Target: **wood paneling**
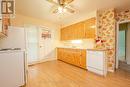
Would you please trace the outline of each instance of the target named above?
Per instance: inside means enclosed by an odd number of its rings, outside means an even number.
[[[61,40],[71,40],[84,39],[95,38],[95,27],[93,26],[96,26],[95,22],[96,22],[95,18],[91,18],[91,19],[86,20],[82,22],[77,23],[63,28],[61,30]]]
[[[86,50],[80,49],[73,49],[61,48],[57,48],[57,54],[58,60],[62,60],[63,61],[77,66],[82,68],[86,68]]]

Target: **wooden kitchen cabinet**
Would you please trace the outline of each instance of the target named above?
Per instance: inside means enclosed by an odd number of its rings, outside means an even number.
[[[70,27],[66,27],[62,29],[61,32],[61,36],[62,36],[61,40],[68,40],[72,38],[68,36],[70,36]]]
[[[81,23],[78,23],[65,27],[61,29],[61,40],[72,40],[81,39],[85,37],[84,30],[84,22],[79,22]]]
[[[86,39],[95,38],[95,30],[96,26],[95,28],[96,24],[95,21],[96,23],[96,19],[94,18],[92,18],[87,20],[74,24],[73,24],[69,26],[62,28],[60,34],[61,32],[61,40],[73,40],[82,39]]]
[[[74,38],[72,39],[83,39],[85,36],[84,32],[85,34],[84,26],[84,22],[80,22],[75,24],[74,25],[74,29],[73,27],[72,31],[75,30]]]
[[[80,49],[75,49],[61,48],[57,48],[57,56],[58,60],[60,60],[68,63],[82,68],[86,69],[86,50]]]
[[[96,31],[95,33],[96,28],[95,30],[96,26],[96,19],[95,18],[91,18],[91,19],[84,21],[85,27],[85,38],[95,38],[96,34],[95,35]]]

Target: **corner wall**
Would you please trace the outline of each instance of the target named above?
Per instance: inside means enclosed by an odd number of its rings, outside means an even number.
[[[110,9],[106,10],[98,10],[97,13],[97,37],[101,37],[101,40],[105,41],[101,44],[102,45],[96,44],[96,48],[102,49],[106,49],[106,55],[108,63],[108,71],[114,72],[112,71],[114,71],[115,63],[115,22],[116,24],[115,17],[115,10],[113,9]]]

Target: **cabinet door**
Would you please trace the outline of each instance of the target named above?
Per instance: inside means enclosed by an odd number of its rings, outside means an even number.
[[[57,48],[57,59],[60,60],[61,58],[61,49],[59,48]]]
[[[71,40],[72,39],[71,34],[71,26],[67,26],[67,27],[61,29],[61,40]]]
[[[72,64],[72,60],[73,56],[72,54],[73,50],[71,49],[66,49],[67,53],[66,62]]]
[[[68,53],[67,49],[62,49],[62,61],[68,62]]]
[[[81,23],[77,23],[66,27],[61,29],[61,40],[69,40],[82,39],[85,37],[85,31],[84,26],[84,22],[79,22]]]
[[[67,27],[66,30],[67,32],[66,33],[67,39],[65,40],[72,40],[73,38],[73,33],[72,29],[73,31],[73,26],[71,25]]]
[[[60,60],[64,60],[64,49],[62,48],[57,48],[57,59]]]
[[[74,59],[75,65],[80,67],[80,63],[81,51],[80,53],[78,49],[76,49],[75,52],[74,57],[75,55]]]
[[[86,50],[73,49],[69,49],[59,48],[57,50],[57,56],[58,60],[61,60],[68,63],[75,65],[79,67],[87,69],[86,68]]]
[[[65,40],[66,38],[65,34],[66,36],[65,32],[65,28],[62,28],[60,32],[62,32],[60,34],[61,40]]]
[[[85,37],[88,38],[95,38],[95,33],[96,23],[96,19],[95,18],[91,18],[91,19],[85,21]]]
[[[75,24],[76,34],[75,35],[75,39],[82,39],[86,36],[85,35],[84,22],[80,22],[80,23]]]
[[[81,52],[80,63],[80,67],[87,69],[86,68],[86,50],[82,50]]]
[[[76,31],[75,24],[74,24],[70,26],[70,32],[71,30],[70,36],[70,40],[74,40],[76,38],[75,35],[77,34]]]

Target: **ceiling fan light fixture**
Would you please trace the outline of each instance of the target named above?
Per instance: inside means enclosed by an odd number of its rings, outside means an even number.
[[[76,11],[72,8],[70,7],[72,6],[69,6],[70,3],[74,1],[75,0],[46,0],[49,2],[53,4],[55,4],[56,8],[52,10],[54,11],[51,12],[56,13],[57,13],[61,14],[66,12],[73,13]]]
[[[60,6],[58,8],[58,13],[63,13],[67,11],[64,7]]]
[[[67,12],[67,9],[65,8],[62,10],[65,12]]]
[[[58,9],[58,13],[63,13],[63,7],[59,6]]]

